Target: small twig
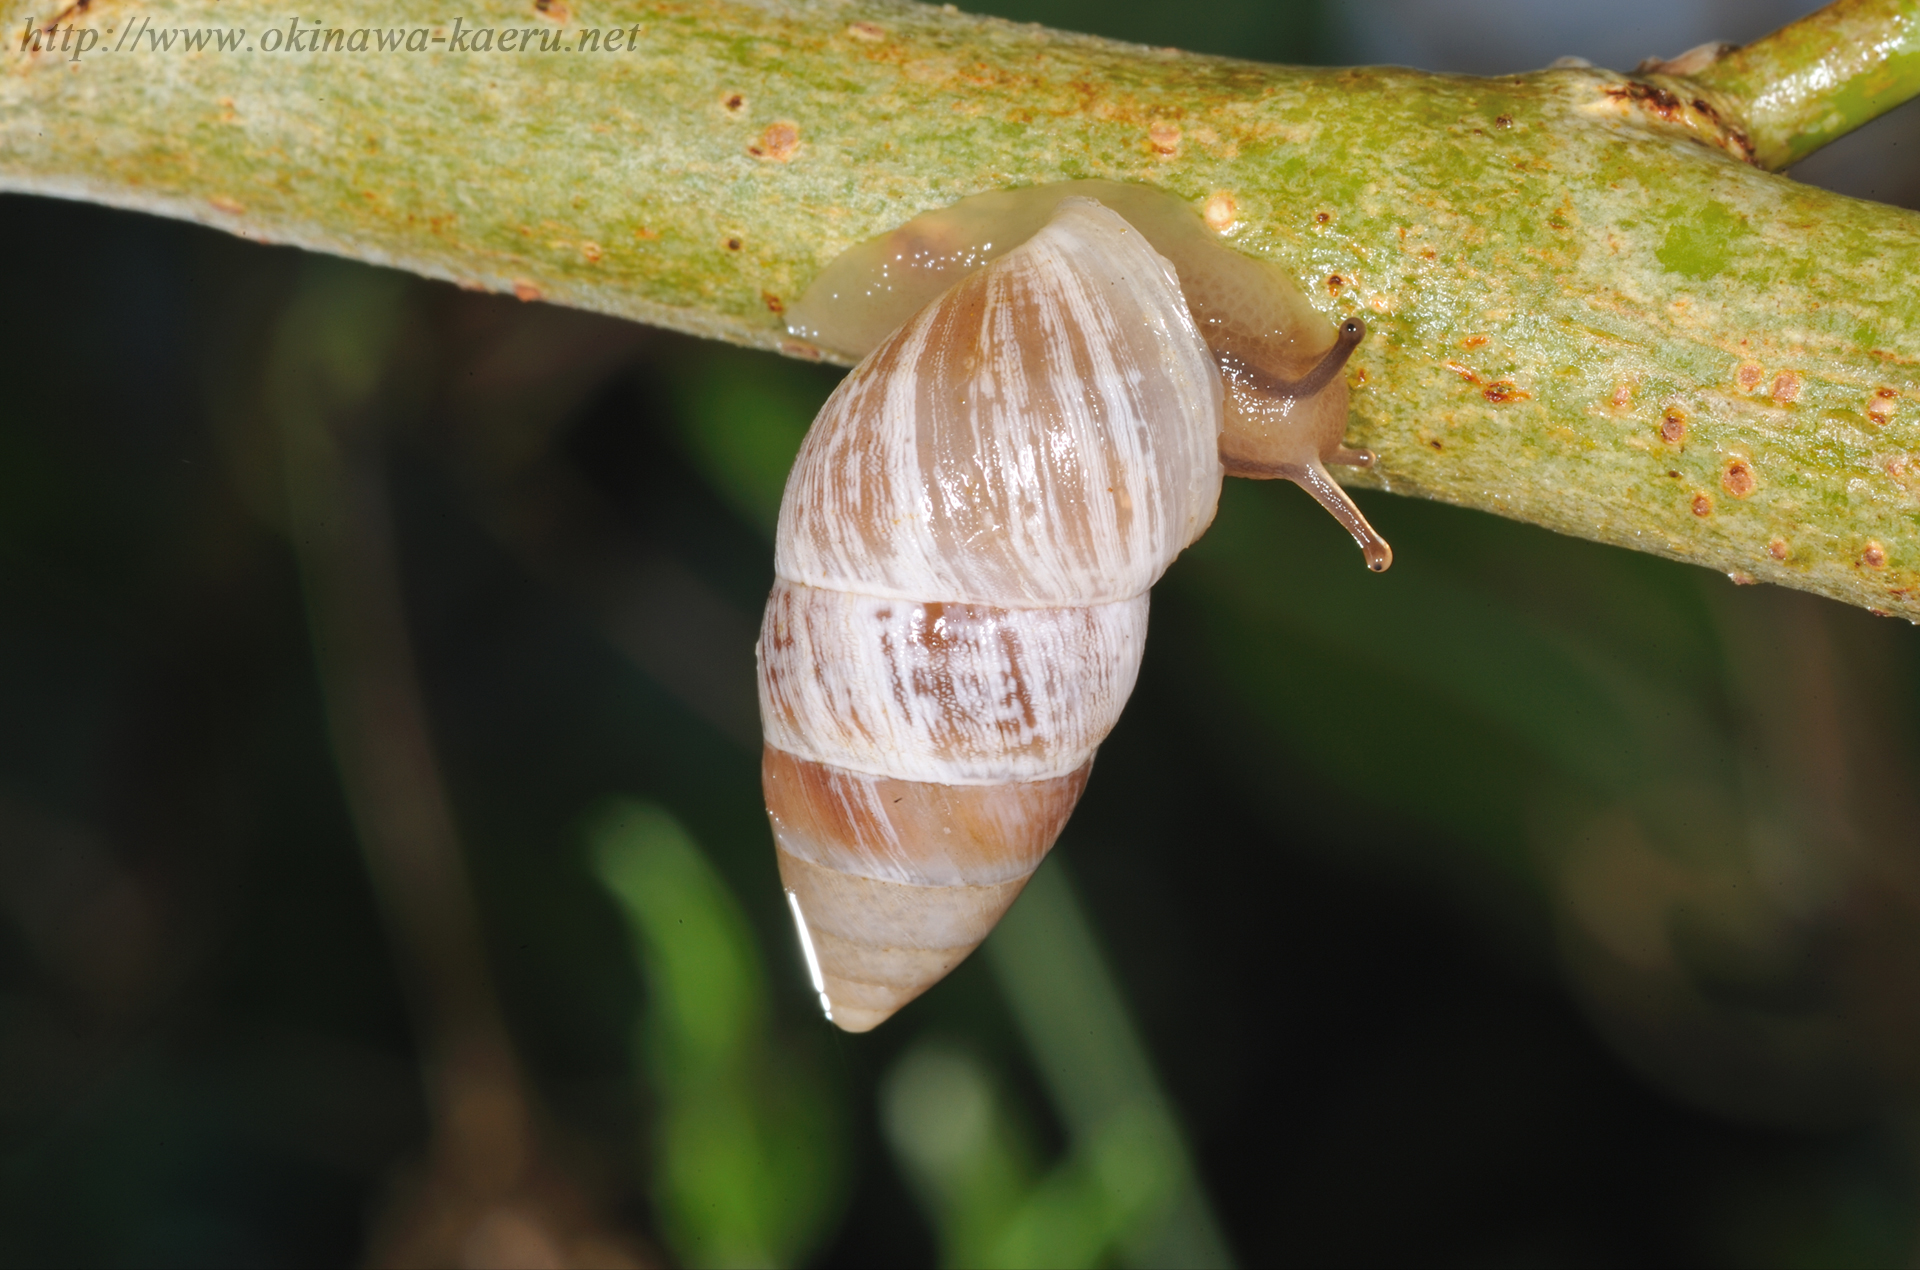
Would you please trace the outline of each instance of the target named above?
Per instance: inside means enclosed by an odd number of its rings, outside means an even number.
[[[370,1260],[377,1265],[572,1264],[584,1239],[599,1264],[631,1264],[634,1256],[592,1228],[583,1204],[540,1147],[533,1107],[490,980],[472,890],[436,756],[405,622],[386,488],[380,408],[399,311],[399,279],[316,261],[279,330],[270,372],[269,409],[279,427],[292,539],[300,567],[328,728],[346,799],[409,995],[425,1060],[433,1136],[426,1171],[377,1230]]]
[[[1911,0],[1839,0],[1747,46],[1730,50],[1690,78],[1734,101],[1744,110],[1746,135],[1757,163],[1772,170],[1781,170],[1920,93],[1920,7]]]

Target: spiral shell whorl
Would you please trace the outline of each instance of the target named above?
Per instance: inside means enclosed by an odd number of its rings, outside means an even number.
[[[1033,239],[958,283],[889,338],[846,378],[816,420],[789,479],[780,515],[775,584],[759,642],[765,790],[781,874],[814,954],[834,1022],[853,1032],[871,1028],[953,969],[989,932],[1057,838],[1135,681],[1144,645],[1148,588],[1212,519],[1220,485],[1221,381],[1166,262],[1120,217],[1088,199],[1069,199]]]
[[[1069,608],[1009,609],[970,604],[921,603],[822,590],[781,581],[774,588],[762,626],[761,715],[767,744],[797,755],[856,771],[942,784],[995,784],[1052,778],[1083,767],[1118,716],[1134,685],[1146,634],[1148,598],[1145,594],[1113,603]]]
[[[822,971],[824,993],[839,1027],[864,1032],[947,974],[990,932],[1058,836],[1084,787],[1091,763],[1057,779],[996,785],[941,785],[852,772],[793,756],[768,745],[763,756],[763,782],[783,884],[795,897]]]
[[[1186,307],[1171,267],[1119,217],[1089,200],[1072,199],[1025,245],[961,280],[876,349],[834,392],[802,447],[782,501],[776,548],[776,576],[823,589],[907,599],[1040,607],[1101,603],[1140,596],[1211,521],[1219,493],[1220,377]]]

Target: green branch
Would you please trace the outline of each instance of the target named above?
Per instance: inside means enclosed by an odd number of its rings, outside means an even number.
[[[1755,161],[1770,170],[1781,170],[1920,93],[1920,9],[1910,0],[1840,0],[1750,45],[1733,50],[1693,78],[1699,83],[1740,102]]]
[[[17,9],[0,79],[0,188],[76,197],[195,220],[245,234],[801,355],[779,313],[840,250],[924,211],[986,189],[1090,176],[1151,183],[1195,201],[1226,193],[1237,210],[1230,241],[1293,272],[1329,316],[1361,313],[1375,332],[1355,358],[1351,440],[1379,452],[1373,483],[1920,618],[1920,289],[1920,215],[1832,195],[1766,174],[1746,159],[1781,162],[1913,91],[1910,50],[1920,0],[1846,4],[1707,68],[1699,79],[1567,69],[1486,80],[1403,71],[1276,68],[1153,50],[881,0],[773,0],[755,5],[625,0],[484,0],[417,33],[391,4],[340,0],[323,11],[343,52],[299,22],[266,0],[99,0],[66,16],[60,52],[37,52]],[[232,52],[156,52],[157,31],[216,26],[245,32]],[[1885,56],[1839,62],[1808,30]],[[381,30],[423,50],[375,53]]]

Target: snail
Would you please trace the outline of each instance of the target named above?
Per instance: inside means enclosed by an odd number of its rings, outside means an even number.
[[[1365,328],[1350,318],[1328,346],[1325,322],[1278,272],[1220,246],[1190,209],[1162,194],[1104,182],[1080,182],[968,199],[845,253],[794,308],[795,332],[837,352],[866,355],[823,406],[796,459],[779,511],[774,584],[757,644],[765,793],[780,873],[822,1009],[844,1031],[868,1031],[949,972],[991,931],[1053,844],[1086,784],[1096,749],[1118,719],[1141,665],[1151,585],[1212,520],[1223,474],[1294,479],[1330,508],[1382,570],[1391,554],[1322,465],[1371,459],[1341,447],[1347,397],[1341,369]]]
[[[860,358],[958,279],[1031,238],[1066,198],[1092,198],[1122,216],[1175,268],[1182,293],[1203,338],[1219,359],[1227,393],[1221,456],[1227,474],[1256,479],[1283,478],[1301,485],[1350,531],[1376,573],[1391,565],[1391,550],[1325,470],[1325,464],[1370,467],[1372,453],[1343,446],[1349,398],[1340,371],[1366,331],[1358,318],[1346,319],[1328,341],[1328,324],[1288,276],[1272,266],[1228,248],[1186,202],[1153,187],[1100,180],[1082,180],[980,194],[921,216],[836,256],[788,313],[790,334],[826,350]]]

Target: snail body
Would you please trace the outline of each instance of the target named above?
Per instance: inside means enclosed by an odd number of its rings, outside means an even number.
[[[846,254],[798,305],[794,324],[812,340],[864,358],[834,392],[811,428],[787,482],[778,523],[775,580],[758,643],[764,790],[782,877],[824,1009],[843,1030],[867,1031],[949,972],[989,933],[1054,843],[1086,784],[1096,749],[1117,721],[1141,665],[1151,585],[1212,520],[1224,473],[1295,478],[1333,507],[1384,565],[1385,547],[1323,471],[1346,417],[1341,369],[1359,335],[1337,334],[1276,273],[1219,246],[1186,207],[1132,187],[1085,182],[964,201]]]
[[[1219,364],[1226,389],[1220,455],[1227,474],[1256,479],[1288,479],[1302,486],[1349,530],[1376,573],[1391,565],[1391,549],[1326,471],[1326,465],[1369,466],[1373,455],[1343,446],[1350,394],[1341,370],[1367,329],[1354,317],[1335,326],[1319,313],[1289,277],[1274,266],[1231,249],[1187,203],[1153,187],[1100,180],[1082,180],[980,194],[916,218],[836,256],[788,314],[791,334],[841,355],[860,357],[959,278],[1017,247],[1044,226],[1063,199],[1092,198],[1122,216],[1172,265],[1194,322]]]

